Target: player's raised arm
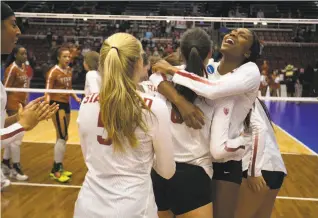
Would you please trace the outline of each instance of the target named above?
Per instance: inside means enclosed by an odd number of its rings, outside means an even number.
[[[246,93],[258,89],[260,82],[260,75],[259,70],[256,64],[252,63],[248,63],[238,68],[240,69],[235,70],[230,74],[224,77],[217,81],[211,81],[206,78],[198,76],[189,72],[183,71],[178,71],[174,74],[173,78],[173,82],[187,87],[194,91],[199,95],[207,98],[212,100],[218,98],[231,96]]]

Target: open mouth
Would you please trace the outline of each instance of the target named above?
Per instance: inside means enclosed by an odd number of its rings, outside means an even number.
[[[235,43],[233,39],[229,38],[225,40],[225,43],[232,45],[236,44]]]

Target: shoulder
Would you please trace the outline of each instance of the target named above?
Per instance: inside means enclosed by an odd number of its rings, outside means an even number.
[[[99,76],[99,73],[96,71],[88,71],[86,75],[86,78],[95,78]]]
[[[59,70],[57,66],[56,65],[52,67],[51,67],[47,73],[47,75],[51,75],[50,74],[52,75],[59,72]]]
[[[8,73],[13,71],[18,68],[16,66],[14,63],[12,63],[6,68],[5,72],[9,72]]]
[[[219,64],[219,62],[215,62],[213,58],[211,58],[211,60],[210,58],[206,67],[206,70],[209,75],[210,73],[210,75],[215,73],[216,71],[217,73],[217,68]]]
[[[168,112],[168,108],[166,103],[163,99],[156,97],[153,96],[149,94],[145,93],[140,93],[140,95],[144,100],[146,104],[151,110],[155,115],[159,115],[163,113]]]
[[[260,74],[260,72],[259,68],[256,64],[252,62],[247,62],[249,63],[246,63],[240,66],[237,70],[242,71],[248,72],[250,73],[254,72],[252,73],[256,73]]]

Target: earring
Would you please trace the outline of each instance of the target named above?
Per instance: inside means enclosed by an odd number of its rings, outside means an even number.
[[[250,57],[250,54],[244,54],[245,57],[248,58]]]

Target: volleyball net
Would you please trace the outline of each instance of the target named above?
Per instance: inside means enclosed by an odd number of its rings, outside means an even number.
[[[32,13],[16,12],[16,17],[21,18],[23,20],[28,20],[28,26],[22,35],[19,43],[26,46],[28,50],[32,49],[35,54],[37,62],[41,65],[47,62],[49,50],[46,40],[48,40],[47,33],[51,32],[52,37],[50,46],[55,46],[61,36],[63,42],[74,42],[85,47],[87,44],[88,50],[91,46],[98,50],[103,40],[112,32],[107,30],[112,29],[114,32],[123,30],[134,35],[141,40],[146,40],[145,45],[150,50],[154,50],[155,47],[171,44],[178,40],[187,29],[193,27],[200,27],[204,29],[209,33],[214,44],[220,44],[220,34],[223,28],[228,29],[241,27],[245,27],[254,29],[259,37],[265,45],[262,60],[268,60],[270,70],[285,68],[285,63],[291,64],[300,71],[300,69],[304,69],[308,64],[315,65],[315,61],[318,60],[318,40],[310,43],[293,42],[292,39],[296,27],[309,27],[316,34],[316,24],[318,24],[318,19],[296,19],[274,18],[249,18],[227,17],[206,17],[176,16],[145,16],[123,15],[79,14],[41,13]],[[78,87],[84,87],[83,81],[72,81],[76,90],[47,90],[39,88],[22,89],[12,88],[5,89],[10,92],[25,92],[30,93],[30,97],[39,96],[45,93],[72,93],[82,96],[85,92]],[[283,92],[282,97],[264,96],[259,96],[263,100],[270,101],[318,103],[317,97],[287,97],[285,83],[281,84]],[[44,87],[44,77],[45,72],[41,72],[34,75],[31,81],[31,87]],[[304,54],[302,60],[299,59],[298,54]],[[83,75],[86,72],[76,72]],[[36,79],[40,74],[41,80]],[[151,31],[151,35],[146,33]]]

